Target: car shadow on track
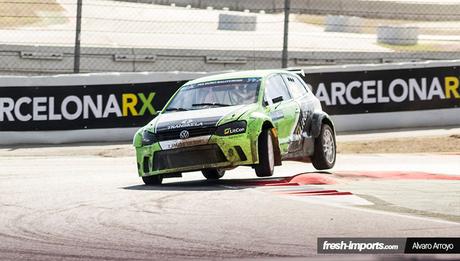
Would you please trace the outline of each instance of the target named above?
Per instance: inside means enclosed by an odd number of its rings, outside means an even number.
[[[290,176],[274,177],[264,178],[242,179],[201,180],[168,182],[158,186],[138,185],[123,187],[121,189],[132,190],[136,190],[167,191],[210,191],[233,190],[245,189],[249,188],[267,186],[283,186],[304,185],[308,184],[313,185],[323,185],[327,183],[322,179],[318,179],[318,175],[327,177],[328,176],[333,176],[331,172],[318,171],[316,172],[308,172],[300,173]]]
[[[165,183],[161,185],[154,186],[148,185],[137,185],[125,187],[122,189],[131,190],[140,190],[147,191],[145,190],[156,191],[215,191],[237,189],[244,189],[244,187],[238,188],[237,187],[233,188],[228,187],[223,184],[222,180],[213,181],[203,180],[196,180],[192,181],[184,181]]]

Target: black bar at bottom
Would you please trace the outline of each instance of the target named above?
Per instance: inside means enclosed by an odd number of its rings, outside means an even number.
[[[404,253],[413,254],[460,254],[460,238],[450,237],[444,237],[442,238],[407,238],[405,249]]]

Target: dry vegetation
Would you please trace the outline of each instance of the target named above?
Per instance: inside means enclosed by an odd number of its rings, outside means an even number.
[[[0,0],[0,28],[15,28],[35,24],[45,23],[46,24],[52,24],[61,23],[67,19],[59,14],[65,10],[54,0]]]
[[[338,142],[338,153],[445,153],[460,154],[460,135],[449,135],[451,136],[431,137],[403,138],[379,140],[368,141]]]

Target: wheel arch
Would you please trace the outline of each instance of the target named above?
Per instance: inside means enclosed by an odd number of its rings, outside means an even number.
[[[261,133],[265,130],[270,130],[272,134],[272,140],[274,147],[274,154],[275,166],[277,166],[281,165],[281,152],[278,138],[278,134],[277,131],[272,122],[268,121],[264,121],[261,128]]]
[[[330,126],[333,132],[335,133],[335,128],[333,122],[331,118],[327,113],[323,112],[316,112],[313,114],[311,132],[311,136],[315,137],[315,138],[319,136],[321,132],[321,128],[322,124],[326,124]]]

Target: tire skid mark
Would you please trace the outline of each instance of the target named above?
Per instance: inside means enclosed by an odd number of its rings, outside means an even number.
[[[235,257],[235,252],[241,253],[238,256],[244,257],[249,256],[266,256],[281,257],[280,255],[264,252],[244,249],[242,248],[230,247],[226,244],[224,249],[222,249],[222,244],[201,240],[191,239],[184,237],[180,237],[150,232],[130,226],[129,224],[117,224],[104,222],[102,217],[111,216],[110,213],[99,213],[97,223],[108,228],[116,228],[130,232],[134,232],[146,237],[161,238],[169,240],[181,242],[181,244],[186,244],[191,245],[190,247],[181,249],[173,248],[176,255],[179,249],[187,253],[192,252],[196,253],[187,256],[199,257],[208,256],[211,250],[220,255],[224,254],[228,254],[228,257]],[[188,193],[179,193],[181,194],[172,195],[175,197],[190,196]],[[174,198],[165,196],[160,199],[169,198],[167,199]],[[171,249],[164,249],[165,253]],[[164,205],[162,209],[168,209]],[[183,213],[191,214],[188,211]],[[105,212],[114,211],[112,210],[108,210]],[[208,249],[212,247],[215,249]]]
[[[89,259],[94,260],[107,260],[108,258],[111,260],[121,260],[119,261],[128,260],[150,260],[152,259],[147,257],[145,258],[119,257],[109,256],[111,257],[105,256],[92,255],[76,254],[52,253],[48,251],[47,252],[35,250],[13,250],[6,248],[0,248],[0,253],[4,254],[7,253],[18,254],[19,252],[22,256],[27,255],[31,255],[35,261],[37,259],[37,255],[42,257],[46,257],[45,261],[50,259],[47,258],[58,258],[60,261],[64,258],[71,258],[89,260]]]
[[[129,232],[134,232],[139,234],[143,236],[152,236],[158,238],[162,238],[172,240],[180,241],[183,243],[196,243],[191,240],[188,240],[184,238],[170,236],[161,234],[151,233],[145,230],[138,229],[127,224],[115,223],[105,222],[103,217],[113,217],[110,212],[116,211],[112,209],[107,209],[104,211],[102,211],[97,215],[96,220],[97,224],[112,229],[116,228],[117,229]]]
[[[165,207],[165,205],[179,197],[190,197],[194,195],[189,192],[185,192],[181,193],[171,193],[170,195],[166,195],[158,198],[153,198],[148,200],[142,201],[132,201],[128,206],[135,209],[126,209],[127,211],[131,211],[139,213],[147,213],[157,215],[167,215],[182,214],[186,215],[195,214],[200,214],[200,212],[192,212],[189,210],[183,211],[183,208],[173,207]],[[146,206],[154,209],[158,209],[160,211],[152,211],[151,209],[147,209]]]
[[[43,241],[43,240],[47,241],[51,239],[56,236],[54,234],[45,232],[41,233],[25,228],[25,224],[33,225],[28,227],[34,228],[33,223],[28,222],[24,219],[30,218],[34,221],[46,220],[49,216],[53,216],[59,213],[74,209],[80,208],[82,206],[90,205],[86,203],[77,203],[72,206],[62,209],[50,209],[46,210],[38,211],[38,213],[32,213],[22,214],[15,218],[9,222],[12,228],[16,228],[25,235],[29,235],[34,239],[38,241]],[[32,211],[37,212],[37,209]]]
[[[295,257],[295,255],[285,255],[273,254],[265,252],[243,249],[244,248],[231,247],[227,245],[218,244],[213,242],[206,241],[200,240],[191,240],[186,238],[180,237],[165,236],[164,234],[151,233],[140,230],[135,230],[138,232],[147,234],[147,235],[156,237],[158,236],[167,238],[171,240],[179,240],[185,243],[190,243],[199,244],[206,252],[210,251],[209,247],[211,246],[215,247],[215,252],[220,254],[225,246],[227,253],[233,253],[228,257],[233,257],[235,251],[240,252],[238,253],[244,252],[244,255],[236,255],[241,257],[250,256],[265,256],[282,257],[286,256],[287,257]],[[189,192],[185,193],[176,194],[174,198],[176,200],[180,200],[181,197],[185,197],[187,198],[191,196]],[[188,208],[186,211],[175,212],[173,213],[167,213],[170,214],[183,214],[190,215],[192,214]],[[195,212],[196,214],[203,215],[208,219],[210,213],[204,213],[200,210]],[[196,250],[196,246],[193,246],[192,252]],[[174,208],[168,208],[178,210],[180,209]],[[217,215],[216,215],[216,217],[222,217]]]
[[[73,240],[68,241],[70,242],[52,242],[55,241],[50,239],[58,239],[56,238],[49,238],[49,239],[45,241],[36,239],[32,241],[37,241],[42,244],[54,246],[52,249],[55,249],[55,246],[69,247],[75,247],[89,249],[97,250],[118,251],[137,253],[142,252],[142,248],[138,248],[138,245],[134,244],[125,249],[122,250],[118,247],[114,247],[112,246],[117,244],[111,244],[112,247],[106,247],[96,246],[95,247],[94,242],[82,242],[78,243]],[[22,241],[25,239],[22,237],[14,237]],[[134,247],[139,249],[134,250],[132,249]],[[12,236],[10,235],[6,235],[10,237]]]
[[[75,247],[99,250],[121,251],[119,248],[109,247],[96,247],[93,243],[85,242],[81,242],[79,237],[70,238],[68,234],[64,237],[62,235],[58,235],[44,231],[37,232],[29,229],[26,229],[13,223],[13,227],[12,231],[19,231],[18,236],[14,235],[7,234],[3,234],[8,237],[17,239],[22,241],[26,240],[27,241],[39,243],[46,245]],[[24,222],[24,218],[32,216],[33,220],[43,220],[39,218],[42,216],[48,216],[47,212],[52,213],[56,213],[63,212],[75,209],[82,206],[81,204],[77,204],[77,206],[63,209],[43,211],[39,213],[39,217],[33,217],[34,214],[30,215],[25,214],[19,215],[19,217],[15,219],[15,223],[21,224],[23,225],[27,224],[27,227],[32,227],[33,229],[35,223]],[[128,249],[122,250],[125,252],[131,252],[135,253],[139,251],[132,250],[131,247],[138,247],[134,244]]]
[[[284,255],[273,254],[265,252],[243,249],[242,248],[230,247],[226,244],[224,249],[222,244],[215,243],[208,241],[192,239],[156,233],[149,232],[145,230],[138,229],[125,224],[117,224],[115,227],[130,232],[135,232],[148,237],[168,239],[168,240],[181,242],[181,248],[175,247],[174,249],[161,247],[162,246],[155,246],[155,253],[158,254],[158,247],[160,247],[164,254],[169,253],[173,250],[175,256],[194,257],[200,258],[201,257],[215,257],[217,253],[218,256],[231,257],[250,257],[255,256],[278,257],[283,257]],[[114,228],[115,225],[99,221],[100,224],[109,228]],[[183,244],[191,245],[184,248]],[[234,255],[236,251],[237,255]],[[211,247],[215,249],[210,249]]]

